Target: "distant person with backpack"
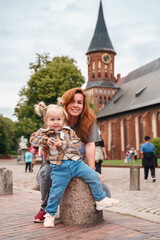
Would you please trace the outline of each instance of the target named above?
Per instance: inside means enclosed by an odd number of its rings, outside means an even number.
[[[150,142],[150,138],[149,136],[145,136],[144,141],[145,139],[145,143],[141,146],[140,150],[143,155],[142,161],[142,165],[144,168],[144,180],[146,181],[148,180],[148,176],[149,170],[149,168],[151,173],[152,179],[153,180],[151,181],[156,182],[155,167],[157,165],[157,161],[156,157],[154,153],[155,152],[155,148],[153,144],[151,143]]]

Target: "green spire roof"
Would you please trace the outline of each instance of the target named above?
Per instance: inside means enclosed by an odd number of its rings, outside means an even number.
[[[99,51],[111,51],[115,53],[110,39],[108,33],[105,22],[103,14],[102,2],[100,0],[100,4],[98,17],[96,26],[94,34],[88,50],[87,53],[87,54],[92,52]]]

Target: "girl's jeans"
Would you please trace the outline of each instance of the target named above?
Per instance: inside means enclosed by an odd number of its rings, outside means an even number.
[[[107,196],[106,195],[102,187],[101,181],[99,176],[97,172],[96,172],[85,164],[84,163],[80,158],[78,161],[66,160],[62,161],[62,164],[59,166],[55,164],[50,164],[51,168],[51,175],[52,185],[51,187],[46,209],[46,212],[54,216],[56,212],[61,200],[63,194],[70,180],[74,177],[78,177],[82,178],[85,182],[89,184],[92,193],[94,197],[95,201],[99,201],[105,198]]]

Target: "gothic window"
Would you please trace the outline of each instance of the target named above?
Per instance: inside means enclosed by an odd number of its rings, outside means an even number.
[[[101,61],[98,61],[98,68],[100,71],[101,67]]]
[[[160,137],[160,112],[159,111],[157,115],[157,119],[158,131],[158,137]]]
[[[139,120],[140,128],[140,144],[144,143],[143,142],[143,120],[141,116],[140,116]]]
[[[115,132],[114,123],[112,121],[112,146],[114,146],[115,142],[114,143],[115,136]]]
[[[128,145],[128,137],[127,124],[127,120],[125,118],[124,123],[124,131],[125,143],[125,147],[129,146]]]
[[[99,104],[102,104],[102,97],[100,95],[99,100]]]
[[[95,62],[93,60],[92,67],[93,71],[95,71]]]

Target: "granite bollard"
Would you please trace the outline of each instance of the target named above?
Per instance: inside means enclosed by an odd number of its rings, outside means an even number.
[[[0,195],[8,195],[13,193],[13,180],[12,171],[8,170],[5,168],[0,168]]]
[[[94,203],[95,201],[91,192],[89,185],[86,183],[80,178],[75,177],[71,180],[66,189],[61,200],[60,207],[60,217],[62,222],[66,225],[95,225],[103,221],[103,211],[97,211]]]
[[[130,171],[130,190],[140,190],[140,167],[138,166],[131,166]]]

